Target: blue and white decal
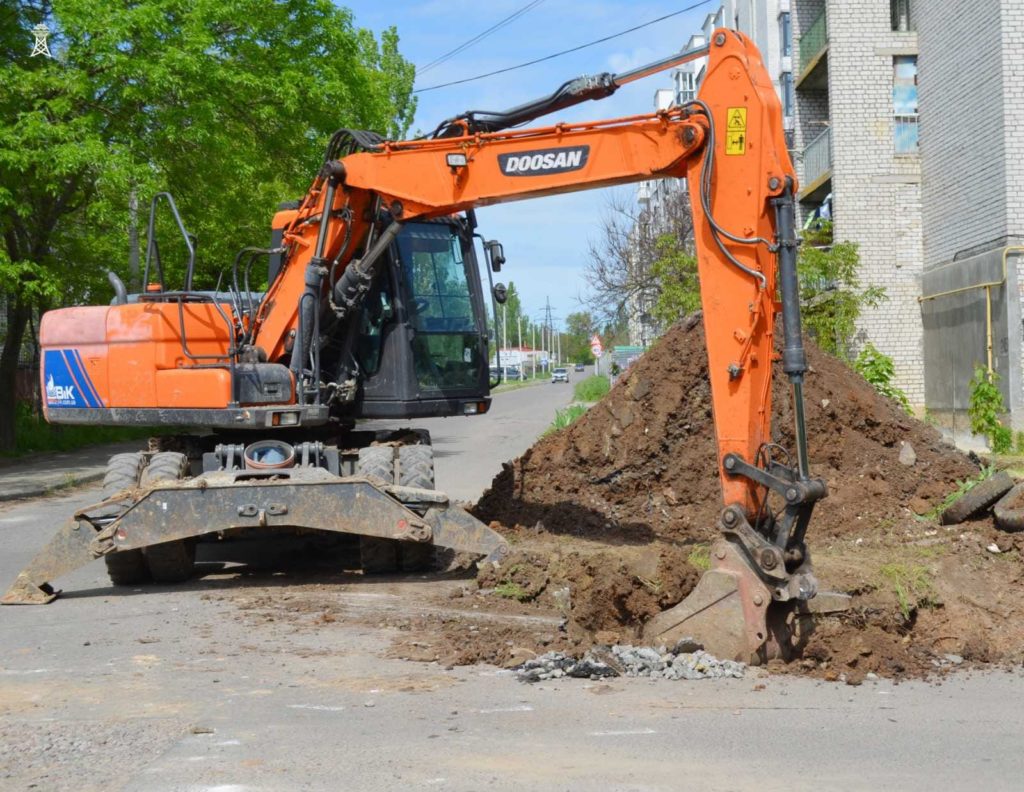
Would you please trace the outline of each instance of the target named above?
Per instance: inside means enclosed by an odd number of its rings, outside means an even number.
[[[104,406],[85,370],[85,366],[77,350],[45,350],[44,357],[45,397],[48,408],[96,408]]]

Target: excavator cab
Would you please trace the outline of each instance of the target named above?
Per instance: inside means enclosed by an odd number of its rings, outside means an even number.
[[[354,356],[362,374],[362,387],[352,408],[358,418],[395,418],[484,414],[489,408],[489,346],[484,298],[470,224],[465,218],[453,217],[434,221],[418,221],[405,224],[388,250],[386,263],[367,296],[360,317]]]

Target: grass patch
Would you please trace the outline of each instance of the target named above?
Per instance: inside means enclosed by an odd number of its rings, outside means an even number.
[[[552,423],[544,433],[544,436],[566,428],[585,414],[587,410],[586,406],[578,404],[574,404],[556,411],[555,418]]]
[[[922,565],[898,563],[894,562],[882,565],[879,570],[881,577],[894,589],[901,613],[905,619],[909,619],[910,615],[914,608],[920,605],[927,605],[934,602],[934,590],[932,582],[932,574],[928,568]]]
[[[23,402],[18,404],[15,419],[15,448],[1,455],[7,457],[17,457],[35,453],[69,451],[88,446],[146,438],[159,434],[160,430],[147,427],[115,427],[72,425],[51,425],[44,421],[41,416],[35,414],[28,403]]]
[[[610,388],[610,384],[607,377],[594,375],[580,381],[574,387],[574,397],[576,401],[585,402],[597,402],[609,392]]]
[[[979,484],[992,477],[996,471],[995,466],[990,465],[982,469],[977,476],[963,480],[958,484],[957,489],[946,496],[940,504],[926,514],[926,517],[931,520],[938,520],[942,513],[949,508],[972,489]]]
[[[501,583],[494,588],[494,592],[497,596],[508,599],[513,599],[520,602],[525,602],[531,599],[531,595],[523,588],[518,584],[511,581],[506,581]]]
[[[694,547],[688,557],[688,563],[703,572],[710,569],[710,545],[702,544]]]

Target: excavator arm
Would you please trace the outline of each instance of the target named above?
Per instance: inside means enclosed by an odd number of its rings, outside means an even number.
[[[568,83],[551,96],[504,113],[469,112],[444,122],[431,138],[401,142],[374,141],[368,148],[328,162],[299,210],[289,216],[285,239],[294,252],[267,300],[275,310],[261,313],[255,338],[274,358],[284,352],[284,341],[293,330],[303,356],[311,341],[311,321],[296,306],[316,304],[326,289],[337,312],[357,306],[373,277],[375,262],[406,221],[450,215],[483,206],[659,178],[685,178],[690,191],[723,497],[722,540],[713,550],[713,567],[688,602],[656,618],[647,632],[661,642],[693,633],[721,633],[721,623],[732,621],[734,639],[716,647],[725,655],[748,657],[785,652],[782,626],[794,604],[812,598],[817,589],[803,537],[815,502],[826,495],[823,483],[809,476],[801,390],[807,364],[801,340],[794,213],[796,178],[784,139],[780,104],[756,47],[740,32],[717,30],[708,47],[682,54],[618,78],[610,74]],[[709,61],[698,100],[650,115],[522,129],[506,128],[549,111],[610,94],[619,84],[706,53]],[[782,368],[793,386],[795,465],[781,462],[789,456],[772,441],[770,424],[776,315],[783,314]],[[390,223],[377,222],[383,211]]]

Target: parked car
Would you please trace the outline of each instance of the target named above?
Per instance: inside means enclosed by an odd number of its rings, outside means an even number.
[[[585,364],[579,363],[578,362],[575,366],[575,371],[578,372],[584,372],[585,370]]]
[[[560,382],[568,383],[569,379],[568,370],[565,368],[555,368],[552,372],[552,377],[551,381],[553,384]]]

